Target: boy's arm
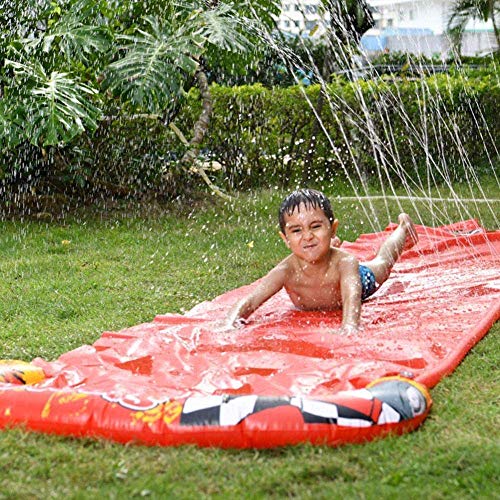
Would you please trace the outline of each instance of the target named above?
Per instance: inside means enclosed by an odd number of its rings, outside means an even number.
[[[339,265],[342,305],[342,324],[340,332],[342,334],[356,333],[358,331],[361,312],[361,298],[362,294],[361,283],[359,276],[359,262],[354,256],[348,255],[340,260]]]
[[[249,316],[261,305],[280,290],[285,285],[286,269],[286,264],[282,262],[267,274],[250,294],[239,301],[230,309],[226,318],[225,323],[228,328],[240,326],[239,320],[245,319]]]

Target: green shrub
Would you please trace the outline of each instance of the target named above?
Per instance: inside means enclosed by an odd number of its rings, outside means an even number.
[[[319,85],[266,88],[260,85],[234,87],[212,86],[214,113],[201,152],[204,160],[217,160],[223,169],[206,172],[221,188],[234,190],[273,185],[289,186],[304,182],[304,165],[311,156],[312,168],[308,173],[311,181],[341,177],[356,185],[396,183],[404,182],[422,187],[467,178],[468,169],[477,165],[496,166],[497,158],[490,151],[498,151],[498,105],[500,94],[497,76],[486,68],[469,72],[459,68],[450,72],[419,79],[389,77],[351,82],[339,77],[330,84],[321,113],[321,123],[313,151],[309,151],[315,120],[315,107],[320,91]],[[153,117],[104,120],[93,135],[82,136],[65,148],[48,148],[44,151],[23,144],[5,151],[0,166],[1,187],[6,200],[20,192],[44,194],[61,192],[68,196],[135,198],[152,193],[173,197],[205,185],[195,173],[187,172],[178,164],[185,148],[173,131]],[[199,94],[193,90],[186,96],[186,100],[174,123],[188,138],[201,109]]]
[[[360,183],[374,178],[378,183],[384,179],[399,182],[403,178],[416,180],[432,176],[435,183],[461,179],[469,166],[484,162],[490,150],[498,148],[497,120],[496,116],[499,88],[495,75],[485,74],[473,79],[458,72],[452,74],[441,74],[418,80],[377,80],[350,82],[339,79],[328,86],[328,100],[321,113],[322,128],[317,138],[313,156],[313,179],[337,175],[353,178]],[[260,86],[234,88],[213,87],[216,113],[205,146],[225,165],[228,182],[235,188],[273,183],[286,185],[301,177],[303,163],[307,157],[314,120],[314,107],[319,93],[319,86],[266,89]]]

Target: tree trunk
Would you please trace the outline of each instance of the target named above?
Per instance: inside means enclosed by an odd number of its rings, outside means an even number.
[[[195,77],[198,82],[198,86],[200,90],[202,101],[202,111],[198,119],[194,125],[194,132],[193,136],[189,142],[189,149],[184,154],[181,161],[184,164],[193,164],[197,158],[202,141],[208,129],[213,110],[213,102],[209,87],[206,73],[200,68],[196,72]]]
[[[490,12],[494,31],[496,39],[497,47],[497,51],[499,51],[500,49],[500,33],[498,27],[496,23],[495,14],[495,0],[490,0]]]
[[[189,149],[185,152],[181,160],[181,164],[188,165],[194,169],[202,178],[212,191],[215,194],[227,200],[232,200],[232,197],[220,190],[210,179],[205,171],[204,166],[201,162],[197,162],[200,146],[208,129],[211,116],[213,112],[213,100],[209,89],[208,80],[205,72],[200,67],[195,74],[201,94],[202,102],[202,111],[194,126],[194,135],[188,143],[180,130],[171,122],[168,126],[173,130],[183,143],[187,145]]]

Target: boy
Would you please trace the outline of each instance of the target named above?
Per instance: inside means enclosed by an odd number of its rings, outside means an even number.
[[[342,325],[339,333],[346,335],[358,332],[362,301],[371,295],[389,276],[393,266],[401,254],[403,250],[412,247],[418,240],[413,223],[407,214],[400,214],[398,227],[383,243],[374,259],[362,264],[353,256],[337,247],[339,243],[336,233],[339,222],[334,217],[330,203],[323,193],[310,189],[303,189],[291,193],[282,203],[279,211],[280,235],[292,254],[283,260],[263,278],[255,290],[232,307],[226,319],[225,326],[231,328],[242,326],[246,318],[284,286],[294,306],[304,310],[335,310],[342,309]]]

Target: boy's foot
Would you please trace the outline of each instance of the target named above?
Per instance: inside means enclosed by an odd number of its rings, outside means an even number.
[[[406,238],[403,250],[404,251],[408,250],[414,246],[418,241],[418,236],[414,225],[409,215],[405,213],[401,213],[398,218],[399,223],[399,227],[400,227],[404,230],[406,234]]]

